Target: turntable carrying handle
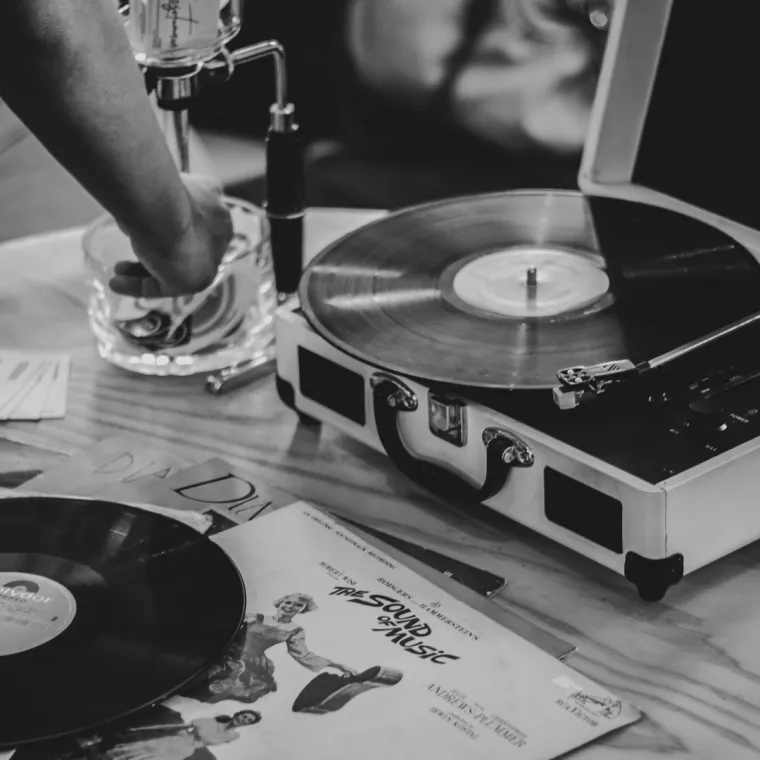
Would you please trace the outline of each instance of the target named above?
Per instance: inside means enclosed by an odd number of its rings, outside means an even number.
[[[406,411],[414,411],[418,404],[416,395],[393,377],[376,375],[372,384],[374,415],[378,437],[388,456],[401,472],[433,493],[453,500],[479,504],[498,494],[503,487],[512,466],[531,466],[532,454],[527,450],[530,461],[520,461],[511,457],[516,444],[513,438],[495,429],[488,429],[482,437],[486,449],[486,475],[482,486],[478,489],[456,475],[435,464],[417,459],[407,451],[400,437],[398,426],[398,413]]]

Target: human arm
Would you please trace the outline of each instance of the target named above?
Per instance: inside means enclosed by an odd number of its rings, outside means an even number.
[[[174,295],[198,291],[210,283],[232,234],[230,218],[213,188],[180,177],[156,120],[114,0],[3,0],[0,4],[0,96],[54,156],[116,219],[132,241],[136,254],[155,281],[134,270],[116,286],[143,296],[146,281],[155,295]]]
[[[298,627],[287,640],[287,648],[290,655],[301,665],[314,672],[318,672],[328,667],[333,668],[347,675],[352,675],[357,672],[353,669],[345,666],[311,652],[306,643],[304,630]]]

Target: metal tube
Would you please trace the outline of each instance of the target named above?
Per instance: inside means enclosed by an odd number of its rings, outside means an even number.
[[[179,75],[172,74],[171,69],[157,70],[157,78],[162,88],[162,98],[174,100],[183,97],[190,97],[196,94],[198,79],[203,69],[215,79],[229,80],[237,66],[272,54],[275,64],[275,86],[276,104],[279,109],[285,109],[288,103],[287,67],[284,47],[276,40],[269,40],[232,51],[223,50],[221,56],[198,65],[196,71]]]
[[[231,52],[230,56],[235,66],[269,55],[273,55],[275,60],[275,86],[277,106],[284,109],[288,102],[286,57],[284,47],[276,40],[269,40],[264,42],[254,44]],[[211,66],[216,63],[212,61]]]
[[[650,369],[654,369],[659,367],[726,337],[760,322],[760,312],[756,312],[737,321],[714,331],[652,359],[646,363]]]
[[[174,130],[174,136],[176,143],[177,158],[179,167],[181,171],[187,173],[190,171],[189,125],[189,117],[187,109],[176,110],[171,112]]]

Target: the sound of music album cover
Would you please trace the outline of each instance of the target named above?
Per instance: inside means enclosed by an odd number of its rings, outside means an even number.
[[[17,750],[13,760],[246,760],[253,757],[329,760],[396,757],[477,758],[518,757],[533,760],[553,758],[640,718],[639,710],[379,552],[315,508],[300,502],[214,536],[239,567],[248,592],[245,620],[232,647],[191,692],[139,713],[134,719],[109,731]],[[203,624],[203,599],[198,599],[198,621]]]

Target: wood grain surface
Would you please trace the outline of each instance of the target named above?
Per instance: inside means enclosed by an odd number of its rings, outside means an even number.
[[[150,378],[126,373],[98,359],[85,315],[85,283],[77,231],[0,245],[0,347],[63,349],[73,356],[66,419],[33,423],[0,423],[0,473],[4,473],[3,485],[11,486],[52,466],[103,437],[129,433],[143,436],[150,444],[197,461],[216,455],[245,468],[295,495],[365,523],[506,576],[510,583],[494,602],[576,644],[580,648],[569,664],[636,703],[645,712],[642,722],[575,753],[576,757],[615,759],[677,757],[734,760],[760,757],[760,542],[750,546],[685,578],[660,604],[642,603],[627,581],[564,548],[484,510],[464,512],[425,493],[397,473],[385,458],[329,428],[301,427],[294,413],[279,403],[271,376],[226,397],[213,397],[204,392],[200,378]],[[352,213],[312,211],[306,231],[313,249],[362,219]],[[0,230],[11,213],[15,230],[23,204],[17,197],[10,208],[0,208]],[[46,229],[30,219],[27,231]]]

